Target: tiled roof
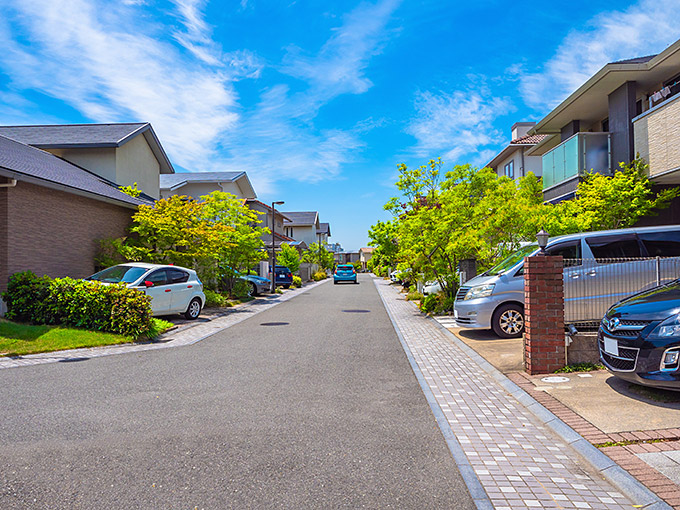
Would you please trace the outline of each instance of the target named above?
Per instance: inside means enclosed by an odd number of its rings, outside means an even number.
[[[282,213],[290,219],[284,222],[289,225],[315,225],[317,221],[318,216],[318,212],[314,211],[310,211],[308,212],[284,212]]]
[[[319,227],[317,230],[317,234],[325,234],[330,236],[330,227],[329,223],[319,223]]]
[[[161,173],[173,173],[174,169],[149,122],[142,123],[86,124],[49,125],[0,126],[0,135],[7,137],[32,146],[45,149],[64,148],[116,148],[121,146],[131,139],[143,133],[161,168]]]
[[[171,174],[165,174],[160,176],[160,189],[171,189],[183,183],[219,182],[233,182],[246,173],[241,171],[242,172],[187,172]]]
[[[57,125],[0,126],[0,134],[29,145],[44,148],[75,146],[108,146],[115,147],[120,146],[122,142],[141,129],[150,124],[146,123],[121,123],[119,124],[81,124]]]
[[[535,145],[539,143],[549,135],[539,134],[533,135],[526,135],[511,141],[510,144],[513,145]]]
[[[655,53],[654,55],[650,55],[641,57],[639,57],[628,59],[612,62],[614,64],[638,64],[645,63],[657,56]]]
[[[0,135],[0,173],[19,180],[23,177],[27,177],[37,183],[56,184],[74,191],[86,192],[99,197],[132,205],[153,204],[153,199],[143,197],[136,198],[122,193],[115,184],[88,171],[40,149],[25,144]]]

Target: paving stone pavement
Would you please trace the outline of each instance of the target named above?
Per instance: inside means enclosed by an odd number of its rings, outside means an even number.
[[[161,342],[155,342],[76,349],[14,357],[0,357],[0,369],[14,368],[48,363],[63,362],[75,362],[86,359],[119,354],[171,348],[190,345],[200,341],[222,330],[230,327],[259,313],[297,296],[330,280],[310,283],[299,289],[265,299],[257,299],[229,310],[226,314],[189,328],[184,328],[176,332],[172,331],[163,336]]]
[[[492,504],[498,510],[514,510],[539,508],[556,509],[631,509],[635,506],[608,482],[593,474],[564,441],[556,436],[529,411],[492,378],[473,360],[446,337],[433,322],[425,318],[386,281],[375,279],[375,283],[395,324],[402,336],[454,435]]]

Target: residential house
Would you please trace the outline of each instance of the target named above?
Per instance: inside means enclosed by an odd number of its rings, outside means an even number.
[[[243,199],[253,199],[257,197],[252,185],[245,172],[186,172],[167,175],[161,175],[160,182],[161,198],[167,198],[173,195],[185,195],[197,199],[214,191],[222,191]]]
[[[629,163],[638,152],[650,165],[649,176],[661,185],[680,185],[680,85],[680,40],[658,54],[610,63],[603,67],[531,129],[528,134],[548,135],[541,142],[527,151],[528,155],[542,157],[544,200],[555,202],[573,197],[578,183],[586,171],[610,174],[618,169],[620,162]],[[673,209],[665,212],[656,222],[678,222],[680,218],[680,207],[675,203]]]
[[[511,140],[508,145],[495,156],[486,166],[493,169],[500,176],[506,176],[517,181],[531,172],[538,177],[541,177],[542,171],[542,158],[539,156],[528,156],[526,152],[549,135],[529,135],[528,131],[535,126],[536,122],[517,122],[511,128]]]
[[[124,236],[131,221],[131,216],[140,204],[153,205],[154,199],[146,194],[135,198],[121,192],[117,184],[93,172],[46,151],[0,135],[0,290],[5,290],[8,278],[12,273],[29,270],[39,275],[82,277],[92,274],[95,269],[95,256],[101,239]]]
[[[288,236],[284,235],[284,221],[288,219],[285,214],[277,210],[275,214],[273,209],[268,205],[256,199],[246,199],[245,204],[251,209],[260,213],[261,227],[268,228],[271,232],[273,223],[273,217],[275,216],[276,220],[274,228],[274,242],[276,250],[279,251],[282,242],[295,247],[301,252],[307,249],[307,244],[296,240]],[[272,241],[272,234],[269,233],[262,236],[266,249],[271,251]]]
[[[0,135],[46,151],[89,171],[111,182],[121,186],[130,186],[136,183],[139,190],[155,199],[160,198],[159,175],[173,174],[174,170],[150,123],[118,123],[112,124],[31,125],[21,126],[0,126]]]
[[[329,249],[328,241],[331,234],[330,227],[329,223],[320,222],[317,231],[317,238],[319,243],[327,249]]]
[[[284,221],[284,229],[283,233],[288,237],[300,241],[304,241],[308,246],[319,241],[319,235],[318,233],[320,229],[319,216],[318,212],[314,211],[306,212],[282,212],[287,217]]]
[[[359,260],[361,263],[363,270],[367,270],[367,265],[368,261],[372,258],[375,248],[371,247],[364,247],[359,249]]]

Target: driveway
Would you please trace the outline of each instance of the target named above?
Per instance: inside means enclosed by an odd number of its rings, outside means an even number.
[[[360,285],[335,286],[326,283],[190,346],[0,371],[0,398],[4,406],[0,423],[0,508],[179,508],[473,508],[473,504],[369,276],[360,275]]]

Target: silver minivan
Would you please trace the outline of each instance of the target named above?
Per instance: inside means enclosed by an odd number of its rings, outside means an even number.
[[[658,265],[649,257],[680,257],[680,225],[673,225],[578,233],[549,239],[546,248],[547,255],[560,255],[569,260],[564,269],[565,287],[565,320],[587,317],[589,321],[599,321],[613,303],[633,293],[656,286],[658,277]],[[454,304],[454,315],[457,325],[464,328],[492,329],[498,336],[505,338],[521,336],[524,330],[524,289],[523,266],[524,257],[537,255],[539,248],[535,243],[521,248],[496,266],[468,281],[458,289]],[[661,283],[675,279],[680,275],[664,277]],[[634,279],[637,287],[632,291],[628,279]],[[603,288],[608,288],[607,296],[600,296]],[[673,271],[661,271],[665,275],[671,275]],[[670,263],[662,260],[661,265]]]

